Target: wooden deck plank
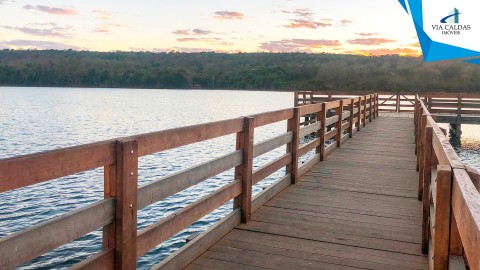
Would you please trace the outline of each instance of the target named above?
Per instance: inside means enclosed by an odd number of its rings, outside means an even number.
[[[353,139],[349,140],[306,173],[296,185],[289,186],[252,214],[252,222],[239,225],[193,262],[188,269],[202,269],[206,267],[217,269],[428,269],[428,257],[421,254],[421,203],[416,198],[417,175],[413,129],[413,119],[380,117],[356,134]]]

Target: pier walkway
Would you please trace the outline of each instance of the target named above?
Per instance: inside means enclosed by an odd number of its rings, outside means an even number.
[[[414,123],[412,118],[394,118],[380,117],[370,125],[327,157],[324,162],[319,163],[302,176],[297,184],[288,187],[252,214],[252,220],[247,224],[240,224],[192,263],[187,269],[428,269],[428,258],[421,252],[422,203],[417,200],[417,189],[418,173],[416,172],[415,141],[413,134]]]
[[[133,270],[137,268],[137,260],[201,219],[224,205],[234,203],[231,212],[157,264],[152,269],[380,269],[480,270],[480,173],[462,163],[421,97],[414,95],[411,117],[387,117],[380,114],[380,99],[377,93],[320,103],[315,103],[243,117],[149,133],[0,160],[0,193],[11,191],[97,168],[103,169],[104,197],[95,202],[0,238],[0,269],[13,269],[96,230],[102,229],[102,241],[98,241],[99,251],[68,268],[73,270],[110,269]],[[221,136],[231,141],[232,148],[225,154],[139,185],[141,157],[161,153],[173,149],[211,140]],[[215,190],[144,227],[138,228],[137,212],[227,171],[231,177]],[[252,194],[253,186],[274,174],[277,179],[257,194]],[[260,127],[282,122],[286,129],[272,135]],[[254,165],[254,159],[268,153],[272,161],[259,167]],[[59,263],[67,258],[54,258]]]

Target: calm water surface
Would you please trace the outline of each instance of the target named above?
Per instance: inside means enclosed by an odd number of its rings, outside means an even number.
[[[119,137],[236,117],[293,106],[293,94],[274,92],[174,90],[91,89],[57,88],[20,88],[0,87],[0,158],[4,158]],[[0,194],[0,238],[43,221],[102,199],[103,193],[103,169],[99,168],[34,186]],[[139,161],[139,184],[142,185],[187,167],[227,154],[235,149],[235,139],[232,135],[143,157]],[[232,181],[233,170],[229,170],[189,189],[139,211],[138,216],[138,228],[143,228],[191,203]],[[25,264],[21,269],[63,269],[76,263],[101,250],[101,231],[96,231]],[[137,265],[139,269],[148,269],[182,246],[190,234],[202,231],[231,211],[231,201],[186,229],[140,258]],[[463,126],[464,134],[461,141],[452,140],[463,161],[480,169],[480,126]],[[286,121],[256,129],[255,142],[259,142],[286,132]],[[254,166],[258,167],[286,153],[284,147],[254,160]],[[281,170],[254,187],[255,194],[285,174]]]
[[[29,88],[5,88],[0,88],[0,158],[4,158],[119,137],[230,118],[290,107],[293,105],[293,94],[272,92],[160,90]],[[99,168],[34,186],[0,194],[0,238],[32,225],[102,199],[103,193],[103,169]],[[139,184],[142,185],[182,169],[220,156],[235,150],[235,136],[231,135],[143,157],[139,161]],[[138,224],[141,229],[178,210],[232,181],[234,170],[229,170],[185,191],[139,211]],[[25,269],[50,268],[61,269],[80,261],[101,249],[101,234],[98,230],[37,259],[21,267]],[[193,233],[202,231],[231,211],[231,201],[139,259],[138,264],[139,269],[148,269],[185,243],[185,238]],[[259,142],[286,132],[286,121],[256,129],[255,141]],[[285,147],[255,159],[254,166],[258,167],[284,154]],[[256,193],[284,175],[283,169],[253,188]]]

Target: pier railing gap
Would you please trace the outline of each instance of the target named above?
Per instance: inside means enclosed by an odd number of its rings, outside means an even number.
[[[70,269],[135,269],[138,258],[184,229],[231,200],[234,206],[232,212],[157,265],[155,269],[178,269],[183,268],[241,222],[250,222],[251,214],[287,186],[298,182],[300,177],[329,154],[378,116],[378,94],[372,94],[323,103],[298,106],[292,108],[232,119],[150,133],[74,147],[0,160],[0,193],[13,190],[100,167],[104,167],[104,199],[9,235],[0,239],[0,269],[12,269],[95,230],[103,228],[102,251],[75,265]],[[174,173],[138,187],[138,163],[140,157],[199,142],[220,137],[236,133],[236,149],[225,155]],[[233,168],[235,169],[234,179],[217,190],[203,197],[173,214],[165,217],[142,229],[137,229],[137,211]],[[288,121],[287,132],[254,145],[256,128],[282,121]],[[285,154],[253,171],[253,159],[285,145],[287,149]],[[255,196],[252,196],[252,186],[283,168],[287,170],[282,178]],[[311,151],[316,152],[301,165],[298,159]],[[300,141],[307,136],[312,139],[300,146]],[[299,119],[306,116],[311,117],[302,124]]]

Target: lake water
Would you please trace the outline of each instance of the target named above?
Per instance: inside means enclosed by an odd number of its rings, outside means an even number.
[[[0,87],[0,158],[4,158],[142,133],[236,117],[293,106],[293,94],[277,92],[174,90],[44,88],[22,88]],[[103,195],[103,169],[97,169],[29,187],[0,194],[0,238],[4,236],[101,199]],[[235,150],[235,137],[232,135],[143,157],[139,161],[139,184],[142,185],[174,172],[225,154]],[[139,211],[137,224],[142,228],[178,210],[232,181],[233,170],[229,170],[198,185]],[[96,231],[25,264],[21,269],[63,269],[80,261],[101,250],[101,231]],[[139,269],[149,269],[184,244],[186,237],[193,233],[202,231],[231,211],[231,201],[140,258],[137,265]],[[480,153],[480,126],[464,126],[462,140],[454,142],[462,160],[479,169]],[[286,132],[286,121],[256,129],[255,143]],[[254,160],[254,166],[258,167],[285,153],[285,146]],[[254,187],[254,194],[284,175],[285,171],[281,170]]]

